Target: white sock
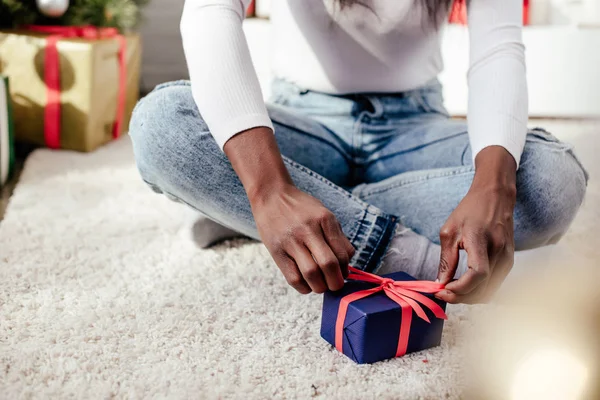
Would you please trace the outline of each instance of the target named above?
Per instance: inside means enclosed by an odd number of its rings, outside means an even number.
[[[203,248],[209,247],[221,241],[244,236],[244,235],[228,228],[206,217],[202,217],[195,221],[192,227],[192,233],[193,239],[197,246]]]
[[[232,239],[238,237],[243,237],[244,235],[220,224],[212,220],[196,210],[190,209],[185,214],[186,222],[186,226],[183,228],[186,236],[189,235],[194,243],[201,248],[206,248],[224,240]]]
[[[380,265],[374,272],[378,276],[400,271],[405,272],[419,280],[435,280],[438,274],[441,251],[441,246],[432,242],[427,238],[417,234],[412,230],[399,224],[396,232]],[[461,249],[457,271],[455,277],[457,278],[466,272],[467,268],[467,260],[466,253]]]

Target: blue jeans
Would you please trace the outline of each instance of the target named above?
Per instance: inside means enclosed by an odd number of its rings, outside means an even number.
[[[440,83],[434,81],[417,90],[403,93],[332,95],[311,91],[278,79],[274,84],[268,110],[275,127],[275,136],[287,167],[295,184],[302,190],[319,199],[337,218],[356,251],[352,265],[371,272],[378,266],[399,222],[439,244],[439,229],[470,188],[474,173],[466,122],[459,120],[451,120],[443,105]],[[213,139],[194,102],[188,81],[162,84],[137,104],[129,127],[137,164],[142,177],[155,191],[187,204],[220,223],[252,238],[259,239],[248,200],[241,183],[224,154]],[[517,177],[517,201],[514,213],[515,243],[517,250],[534,248],[556,242],[567,230],[584,198],[588,176],[569,145],[560,141],[542,129],[531,129],[528,134]]]

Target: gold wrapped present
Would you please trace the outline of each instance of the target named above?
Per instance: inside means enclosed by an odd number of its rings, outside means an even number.
[[[78,32],[76,27],[55,27],[60,32],[0,31],[0,73],[10,77],[11,83],[10,91],[14,109],[15,139],[50,147],[86,151],[91,151],[127,131],[130,115],[138,99],[141,56],[141,45],[138,35],[106,35],[96,28],[84,27],[87,31]],[[120,126],[114,127],[120,118]],[[90,39],[90,32],[96,36]],[[119,89],[124,86],[122,94]]]

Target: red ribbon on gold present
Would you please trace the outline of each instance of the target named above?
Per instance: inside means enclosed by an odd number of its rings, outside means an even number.
[[[352,302],[382,291],[392,300],[399,304],[401,308],[402,316],[398,343],[395,357],[399,357],[406,354],[410,332],[413,310],[420,319],[430,322],[420,303],[438,318],[446,320],[447,316],[441,306],[421,293],[436,293],[445,288],[444,284],[427,281],[397,281],[362,271],[353,267],[349,267],[348,279],[374,283],[379,285],[373,288],[355,292],[345,296],[341,299],[337,316],[335,330],[335,346],[337,350],[343,353],[343,343],[344,323],[347,315],[348,305]]]
[[[91,40],[114,38],[118,40],[119,44],[118,60],[119,64],[119,79],[117,107],[117,113],[113,130],[113,139],[119,136],[124,115],[126,94],[126,38],[120,34],[116,28],[100,28],[93,26],[52,26],[30,25],[23,28],[32,31],[47,34],[44,65],[44,78],[47,89],[47,101],[44,113],[44,136],[46,144],[49,148],[60,148],[61,120],[60,95],[60,60],[57,45],[59,40],[67,38],[79,38]]]

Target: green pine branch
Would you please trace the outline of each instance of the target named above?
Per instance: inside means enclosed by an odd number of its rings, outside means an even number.
[[[17,23],[21,25],[33,23],[36,21],[37,15],[37,8],[34,0],[0,0],[0,28],[11,28]]]
[[[115,27],[123,31],[130,31],[137,26],[141,18],[141,8],[151,0],[71,0],[66,13],[61,18],[49,18],[40,13],[37,8],[35,0],[0,0],[0,28],[14,28],[28,24],[57,25],[92,25],[100,27]]]

